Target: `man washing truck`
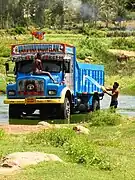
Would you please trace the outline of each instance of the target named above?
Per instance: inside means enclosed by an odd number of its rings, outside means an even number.
[[[12,61],[15,65],[15,83],[8,84],[6,90],[7,97],[4,101],[5,104],[9,104],[9,118],[14,119],[20,118],[23,114],[28,115],[32,115],[37,110],[39,110],[41,119],[47,119],[50,115],[54,115],[60,119],[68,119],[71,113],[78,112],[88,112],[93,109],[99,109],[100,105],[100,101],[103,97],[104,94],[102,89],[98,87],[93,83],[85,78],[85,76],[91,77],[102,86],[104,86],[104,66],[102,65],[91,64],[81,63],[77,61],[76,54],[76,47],[68,44],[60,43],[34,43],[30,44],[17,44],[12,46],[11,51],[11,57]],[[9,69],[8,62],[6,65],[6,69],[7,75]],[[37,63],[34,68],[34,74],[33,71],[33,62]]]
[[[111,96],[111,100],[110,107],[115,108],[116,109],[118,105],[118,101],[119,89],[118,91],[119,83],[118,82],[114,82],[113,87],[111,88],[106,88],[104,89],[104,93],[109,94],[107,95]],[[112,94],[107,92],[108,91],[112,91]]]

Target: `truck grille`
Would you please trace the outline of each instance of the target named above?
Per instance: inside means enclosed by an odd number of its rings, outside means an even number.
[[[44,80],[37,80],[33,79],[29,79],[27,80],[19,80],[18,83],[18,94],[21,95],[33,95],[33,96],[37,95],[39,96],[44,95]]]

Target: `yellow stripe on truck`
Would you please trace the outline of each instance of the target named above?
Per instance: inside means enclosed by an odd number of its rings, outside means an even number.
[[[4,104],[60,104],[64,103],[63,99],[35,99],[34,101],[30,100],[26,99],[28,100],[24,99],[5,99],[4,102]]]
[[[69,89],[70,92],[70,89],[66,87],[62,90],[61,94],[61,98],[59,99],[37,99],[33,97],[31,97],[23,99],[6,99],[4,100],[4,104],[60,104],[64,103],[66,93]]]

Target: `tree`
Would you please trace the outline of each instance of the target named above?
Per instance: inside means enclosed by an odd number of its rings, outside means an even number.
[[[75,25],[83,21],[83,26],[86,23],[93,26],[96,26],[97,22],[99,19],[105,22],[107,27],[112,20],[120,20],[124,18],[125,18],[127,10],[134,10],[135,6],[134,0],[78,0],[25,0],[0,0],[0,28],[7,28],[19,26],[27,26],[31,25],[31,24],[41,28],[46,26],[47,27],[51,26],[62,29],[65,25],[69,25],[70,29],[73,24]]]
[[[9,0],[0,0],[0,20],[1,28],[6,28],[6,23],[8,20],[8,8]]]
[[[101,2],[100,13],[101,20],[105,21],[106,25],[107,29],[108,28],[109,22],[113,20],[115,18],[116,14],[116,1],[108,0],[104,0]]]
[[[126,9],[131,11],[135,11],[135,1],[133,0],[127,0],[126,5]]]

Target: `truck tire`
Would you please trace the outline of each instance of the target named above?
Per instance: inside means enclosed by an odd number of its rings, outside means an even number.
[[[36,111],[32,109],[28,109],[28,110],[23,111],[26,113],[26,116],[30,116]]]
[[[69,99],[66,97],[63,104],[61,104],[58,111],[58,115],[60,119],[68,119],[69,120],[70,119],[71,111],[71,105]]]
[[[46,105],[42,105],[40,108],[40,119],[42,120],[46,120],[48,118],[48,114],[47,107]]]
[[[95,99],[94,98],[92,105],[92,111],[95,111],[100,110],[100,101],[99,101]]]
[[[21,118],[22,110],[21,112],[21,107],[18,105],[14,104],[10,104],[9,107],[9,119],[20,119]]]

